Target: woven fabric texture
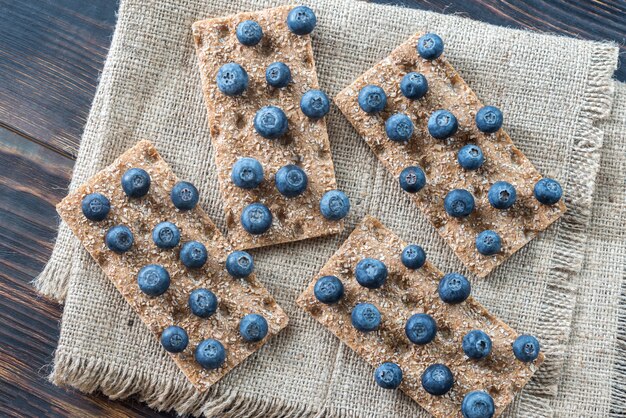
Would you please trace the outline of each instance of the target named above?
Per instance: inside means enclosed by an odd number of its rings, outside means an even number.
[[[426,416],[425,411],[398,391],[385,391],[374,385],[371,368],[295,305],[296,298],[364,214],[371,213],[406,240],[423,244],[431,260],[444,271],[467,271],[389,175],[335,107],[328,116],[329,133],[339,187],[346,191],[354,204],[343,235],[254,250],[258,276],[290,316],[290,325],[286,330],[205,394],[197,393],[63,224],[51,260],[36,284],[44,294],[66,301],[52,381],[87,391],[99,390],[114,398],[136,395],[155,408],[216,417],[319,416],[358,417]],[[533,417],[552,416],[570,332],[577,294],[575,276],[582,268],[603,136],[596,122],[609,115],[613,99],[611,77],[617,61],[616,46],[500,28],[457,17],[352,1],[310,0],[319,18],[312,40],[321,87],[332,96],[416,31],[435,30],[445,39],[447,56],[484,102],[499,106],[505,114],[505,126],[516,144],[545,175],[560,180],[566,192],[567,215],[484,280],[473,280],[476,298],[517,330],[538,335],[548,359],[507,413]],[[285,3],[257,0],[186,0],[175,3],[163,0],[122,0],[117,28],[84,134],[71,188],[75,187],[140,139],[151,139],[179,177],[193,181],[200,189],[202,206],[223,230],[224,219],[190,27],[195,20]]]

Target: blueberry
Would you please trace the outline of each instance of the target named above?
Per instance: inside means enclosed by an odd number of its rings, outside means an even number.
[[[223,345],[219,341],[212,339],[207,339],[199,343],[194,352],[194,356],[197,362],[205,369],[216,369],[220,367],[224,364],[226,357],[226,351]]]
[[[405,191],[409,193],[415,193],[421,190],[425,186],[426,182],[426,177],[423,171],[420,167],[416,166],[409,166],[402,170],[399,177],[399,181],[401,188]]]
[[[490,354],[492,349],[492,342],[489,336],[484,332],[480,330],[472,330],[463,337],[462,344],[462,348],[466,356],[472,359],[480,359],[484,358]]]
[[[404,96],[408,98],[413,100],[422,98],[426,94],[428,90],[428,84],[427,80],[423,74],[415,72],[410,72],[403,77],[400,84],[400,89]]]
[[[95,221],[100,221],[106,218],[110,210],[110,203],[108,199],[103,195],[99,193],[93,193],[85,196],[82,201],[81,205],[82,211],[85,217],[90,220]]]
[[[140,289],[146,295],[153,297],[160,296],[168,290],[170,283],[170,276],[166,269],[160,265],[155,264],[151,264],[143,267],[139,272],[137,276],[137,282]]]
[[[123,190],[128,197],[136,198],[145,196],[148,192],[150,187],[151,181],[149,174],[145,170],[138,168],[131,168],[124,173],[121,179],[121,183]]]
[[[450,369],[446,366],[442,364],[433,364],[424,371],[421,377],[422,388],[431,395],[440,396],[446,394],[452,387],[454,383],[454,378]]]
[[[515,203],[516,199],[516,192],[515,187],[511,184],[507,182],[503,181],[498,181],[491,186],[488,192],[488,199],[490,203],[494,208],[499,209],[508,209]]]
[[[288,122],[287,117],[283,110],[275,106],[266,106],[257,111],[254,120],[254,127],[258,134],[267,139],[275,139],[280,137],[286,133],[288,128]]]
[[[198,191],[193,184],[188,182],[182,181],[175,184],[171,191],[171,200],[175,207],[182,211],[190,210],[194,208],[198,202],[199,198],[199,194]]]
[[[412,270],[418,269],[422,267],[425,263],[426,259],[426,254],[422,247],[414,244],[410,244],[405,247],[402,252],[401,256],[401,260],[404,266]]]
[[[461,410],[464,418],[492,418],[495,413],[495,405],[491,396],[483,391],[473,391],[466,394],[462,402]]]
[[[199,268],[203,266],[207,261],[208,255],[206,248],[203,244],[197,241],[188,241],[183,244],[179,256],[181,261],[186,267],[191,268]]]
[[[430,315],[422,313],[411,315],[405,326],[405,333],[407,337],[412,343],[420,345],[427,344],[434,340],[437,332],[437,326],[435,320]]]
[[[483,255],[488,255],[486,256],[497,254],[501,249],[501,239],[499,235],[494,231],[490,230],[485,230],[477,235],[475,242],[476,247],[478,252]]]
[[[440,281],[438,287],[438,292],[442,301],[449,304],[457,304],[466,300],[469,296],[471,292],[471,285],[466,277],[458,273],[447,273]]]
[[[530,335],[521,335],[513,342],[513,350],[515,357],[519,360],[523,362],[530,362],[536,359],[540,352],[540,345],[538,340],[534,337]]]
[[[367,85],[361,89],[358,95],[358,103],[361,109],[365,112],[369,114],[376,113],[381,111],[385,108],[387,101],[387,97],[384,91],[381,87],[374,85]]]
[[[319,119],[326,115],[330,109],[330,103],[327,95],[321,90],[312,89],[306,92],[302,97],[300,103],[301,111],[308,117],[312,119]]]
[[[268,324],[266,320],[263,316],[256,314],[247,314],[241,319],[239,326],[239,330],[240,334],[245,341],[250,342],[257,342],[262,340],[267,335],[268,331]]]
[[[386,362],[377,367],[374,373],[374,377],[377,384],[381,387],[385,389],[396,389],[401,384],[403,377],[403,373],[401,369],[396,363]]]
[[[256,22],[251,20],[247,20],[238,24],[236,30],[236,34],[237,38],[242,45],[249,46],[253,46],[258,44],[261,40],[263,36],[263,32],[261,26]]]
[[[123,225],[118,225],[109,229],[106,234],[105,239],[106,244],[109,249],[117,253],[123,253],[127,251],[132,247],[134,240],[133,234],[129,228]]]
[[[244,229],[251,234],[258,235],[264,233],[271,227],[273,219],[271,212],[266,206],[260,203],[252,203],[245,207],[242,212],[240,220]]]
[[[253,158],[247,157],[243,157],[238,159],[232,167],[231,176],[232,182],[238,187],[245,189],[253,189],[259,186],[264,179],[263,167],[259,161]]]
[[[379,260],[371,258],[365,258],[358,262],[355,271],[356,281],[362,286],[371,289],[376,289],[381,287],[386,281],[388,274],[388,270],[384,263]]]
[[[485,160],[482,150],[477,146],[472,144],[468,144],[460,149],[457,155],[457,159],[461,167],[467,170],[475,170],[482,166]]]
[[[297,6],[290,11],[287,18],[287,25],[290,31],[297,35],[306,35],[312,32],[315,27],[317,19],[313,11],[308,6]]]
[[[176,225],[170,222],[162,222],[156,225],[152,232],[152,238],[157,247],[164,249],[170,249],[175,247],[179,244],[180,238],[180,232]]]
[[[209,290],[204,288],[193,290],[188,299],[188,305],[193,315],[203,318],[208,318],[216,312],[218,305],[218,300],[215,294]]]
[[[447,194],[444,200],[444,208],[448,215],[458,218],[468,216],[473,211],[475,204],[473,196],[467,190],[461,189],[454,189]]]
[[[344,293],[344,287],[341,281],[335,276],[324,276],[318,279],[314,287],[314,294],[317,300],[325,304],[333,304],[339,301],[342,297]]]
[[[503,115],[501,111],[496,107],[492,106],[485,106],[480,109],[477,113],[475,119],[477,127],[480,131],[487,133],[494,133],[500,129],[503,123]]]
[[[240,95],[247,89],[249,80],[248,75],[244,68],[239,64],[231,62],[223,65],[218,71],[216,78],[217,86],[222,93],[228,96],[235,96]]]
[[[252,256],[248,253],[244,251],[234,251],[227,256],[226,263],[226,269],[230,275],[236,278],[244,278],[249,276],[253,272],[254,266],[254,262]]]
[[[373,305],[369,303],[358,303],[353,309],[351,313],[351,321],[353,326],[358,330],[362,332],[370,332],[376,330],[379,326],[381,322],[381,315],[378,309]]]
[[[432,113],[428,121],[428,130],[431,136],[437,139],[446,139],[455,134],[458,128],[458,123],[457,119],[449,110],[439,109]]]
[[[400,113],[396,113],[387,119],[385,123],[385,129],[387,137],[391,140],[397,142],[404,142],[409,140],[412,135],[414,130],[414,126],[412,121],[407,115]]]
[[[534,195],[537,200],[541,203],[547,205],[552,205],[556,203],[561,199],[562,195],[562,189],[559,183],[555,180],[547,178],[543,178],[536,183],[534,187]]]
[[[274,62],[267,67],[265,75],[267,84],[273,87],[279,88],[283,88],[287,86],[290,82],[292,80],[290,68],[282,62]]]
[[[276,174],[275,179],[275,185],[281,194],[287,197],[295,197],[301,195],[306,190],[308,183],[308,179],[306,173],[300,167],[293,165],[287,165],[280,168]]]
[[[165,350],[171,353],[179,353],[185,350],[187,346],[189,341],[188,336],[186,332],[183,328],[176,326],[168,326],[162,333],[160,339],[161,343]]]
[[[339,220],[344,218],[348,213],[350,209],[350,201],[344,192],[337,190],[332,190],[325,193],[320,201],[320,211],[325,218],[331,220]]]
[[[421,57],[428,60],[432,60],[438,58],[442,53],[444,48],[444,44],[442,39],[438,35],[434,33],[428,33],[419,38],[418,43],[416,48],[418,52]]]

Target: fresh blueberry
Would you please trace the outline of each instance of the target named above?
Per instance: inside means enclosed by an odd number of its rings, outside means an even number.
[[[498,181],[491,186],[488,192],[488,199],[490,203],[494,208],[499,209],[508,209],[515,203],[516,199],[516,192],[515,187],[511,184],[507,182],[503,181]]]
[[[381,315],[378,309],[373,305],[369,303],[358,303],[353,309],[351,313],[351,321],[353,326],[358,330],[362,332],[370,332],[376,330],[379,326],[381,322]]]
[[[457,304],[466,300],[469,296],[471,292],[471,285],[466,277],[458,273],[447,273],[440,281],[438,287],[438,292],[442,301],[449,304]]]
[[[171,353],[179,353],[185,350],[187,346],[189,341],[188,336],[186,332],[183,328],[176,326],[168,326],[162,333],[160,339],[161,343],[165,350]]]
[[[384,91],[381,87],[374,85],[367,85],[361,89],[358,95],[358,103],[363,111],[369,114],[376,113],[381,111],[385,108],[387,101],[387,97]]]
[[[388,138],[393,141],[398,142],[404,142],[409,140],[413,133],[414,129],[413,123],[409,117],[405,114],[400,113],[396,113],[387,119],[385,123],[385,130]]]
[[[435,320],[430,315],[422,313],[411,315],[405,326],[405,333],[407,337],[412,343],[420,345],[427,344],[434,340],[437,332],[437,326]]]
[[[337,190],[332,190],[325,193],[320,201],[320,211],[325,218],[331,220],[339,220],[344,218],[348,213],[350,209],[350,201],[344,192]]]
[[[428,90],[428,84],[427,80],[423,74],[415,72],[410,72],[403,77],[400,84],[400,89],[404,96],[410,99],[414,100],[422,98],[426,94]]]
[[[547,178],[543,178],[536,183],[534,187],[534,195],[537,200],[541,203],[547,205],[552,205],[556,203],[561,199],[562,195],[562,189],[559,183],[555,180]]]
[[[477,146],[472,144],[468,144],[460,149],[457,155],[457,159],[461,167],[467,170],[475,170],[482,166],[485,160],[482,150]]]
[[[478,234],[475,241],[475,244],[478,252],[483,255],[488,255],[486,256],[497,254],[501,249],[501,239],[499,235],[495,231],[491,230],[485,230]]]
[[[249,46],[253,46],[258,44],[261,40],[263,36],[263,32],[261,26],[256,22],[251,20],[247,20],[238,24],[236,31],[236,35],[239,41],[242,45]]]
[[[81,205],[82,211],[85,217],[90,220],[95,221],[100,221],[106,218],[110,210],[110,203],[108,199],[103,195],[99,193],[93,193],[85,196],[82,201]]]
[[[175,184],[171,191],[171,200],[175,207],[182,211],[190,210],[194,208],[198,202],[199,198],[199,194],[198,191],[193,184],[188,182],[182,181]]]
[[[386,362],[377,367],[374,373],[374,377],[377,384],[381,387],[385,389],[396,389],[401,384],[403,377],[403,373],[401,369],[396,363]]]
[[[280,168],[276,174],[275,179],[275,184],[280,193],[287,197],[295,197],[301,195],[306,190],[308,183],[308,179],[306,173],[299,167],[295,165],[287,165]]]
[[[379,260],[371,258],[365,258],[358,262],[355,271],[356,281],[362,286],[371,289],[376,289],[381,287],[386,281],[388,274],[388,270],[384,263]]]
[[[405,191],[409,193],[415,193],[421,190],[425,186],[426,182],[426,178],[425,174],[421,168],[416,166],[409,166],[402,170],[399,177],[399,181],[401,188]]]
[[[132,247],[134,240],[133,234],[129,228],[123,225],[118,225],[109,229],[106,234],[105,239],[106,244],[109,249],[117,253],[123,253],[127,251]]]
[[[454,383],[454,378],[450,369],[446,366],[442,364],[433,364],[424,371],[421,377],[422,388],[431,395],[440,396],[446,394],[452,387]]]
[[[300,103],[301,111],[308,117],[312,119],[319,119],[326,115],[330,109],[330,103],[327,95],[321,90],[312,89],[306,92],[302,97]]]
[[[231,62],[223,65],[218,71],[216,78],[217,86],[222,93],[228,96],[235,96],[240,95],[247,89],[249,80],[248,75],[244,68],[239,64]]]
[[[287,117],[283,110],[275,106],[266,106],[257,111],[254,120],[254,127],[258,134],[267,139],[275,139],[280,137],[286,133],[288,128],[288,122]]]
[[[232,182],[238,187],[245,189],[253,189],[259,186],[264,179],[263,167],[259,161],[253,158],[247,157],[243,157],[238,159],[232,167],[231,176]]]
[[[264,233],[271,227],[273,219],[271,212],[266,206],[260,203],[252,203],[243,209],[240,220],[244,229],[251,234],[258,235]]]
[[[538,340],[534,337],[530,335],[521,335],[513,342],[513,350],[515,357],[519,360],[523,362],[530,362],[536,359],[540,352],[540,345]]]
[[[458,218],[468,216],[473,211],[475,204],[473,196],[467,190],[461,189],[454,189],[447,194],[444,200],[444,209],[450,216]]]
[[[194,353],[195,360],[205,369],[216,369],[220,367],[224,364],[226,357],[226,351],[223,345],[219,341],[212,339],[207,339],[198,344]]]
[[[266,77],[266,81],[270,86],[278,88],[282,88],[287,86],[290,82],[292,80],[290,68],[282,62],[274,62],[267,67],[265,75]]]
[[[239,330],[240,334],[245,341],[252,342],[257,342],[262,340],[267,335],[268,331],[268,324],[266,320],[263,316],[256,314],[247,314],[241,319],[239,326]]]
[[[160,265],[155,264],[151,264],[143,267],[139,272],[137,276],[137,282],[140,289],[146,295],[153,297],[160,296],[168,290],[170,283],[170,276],[166,269]]]
[[[203,244],[197,241],[189,241],[184,243],[180,251],[180,259],[183,264],[184,265],[189,268],[199,268],[203,266],[207,261],[208,255],[206,248]]]
[[[466,356],[473,359],[480,359],[484,358],[490,354],[492,349],[492,342],[489,336],[484,332],[480,330],[472,330],[463,337],[462,344],[462,348]]]
[[[176,225],[170,222],[162,222],[156,225],[152,232],[152,238],[157,247],[164,249],[169,249],[173,248],[179,244],[180,238],[180,232]]]
[[[297,35],[306,35],[312,32],[315,27],[317,20],[313,11],[308,6],[297,6],[290,11],[287,18],[287,25],[290,31]]]
[[[333,304],[339,301],[342,297],[344,293],[344,287],[341,281],[335,276],[324,276],[318,279],[314,287],[314,294],[317,300],[325,304]]]
[[[432,60],[438,58],[442,53],[444,49],[444,45],[443,41],[437,34],[433,33],[428,33],[419,38],[417,46],[417,51],[421,57],[428,60]]]
[[[138,168],[131,168],[124,173],[121,179],[121,183],[123,190],[128,197],[136,198],[145,196],[148,192],[150,187],[151,181],[149,174],[145,170]]]
[[[461,410],[464,418],[492,418],[495,413],[495,405],[491,396],[483,391],[473,391],[466,394],[462,402]]]
[[[458,123],[457,119],[449,110],[439,109],[432,113],[427,124],[430,135],[437,139],[445,139],[450,137],[455,134],[458,128]]]
[[[244,251],[234,251],[227,256],[226,263],[226,269],[230,275],[236,278],[244,278],[249,276],[252,272],[254,268],[254,262],[252,256],[248,253]]]
[[[188,299],[188,305],[192,313],[196,316],[203,318],[208,318],[216,312],[218,305],[218,300],[215,294],[209,290],[204,288],[193,290]]]
[[[410,244],[405,247],[402,252],[401,256],[401,260],[404,266],[412,270],[419,269],[425,264],[426,260],[426,254],[422,247],[414,244]]]
[[[477,127],[480,131],[487,133],[494,133],[500,129],[503,123],[503,115],[501,111],[496,107],[492,106],[485,106],[480,109],[477,113],[475,119]]]

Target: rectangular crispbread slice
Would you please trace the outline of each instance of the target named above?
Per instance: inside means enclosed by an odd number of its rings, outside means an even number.
[[[483,277],[545,229],[565,212],[565,205],[561,202],[552,206],[541,205],[533,196],[533,186],[541,177],[530,161],[516,148],[508,134],[502,128],[496,134],[484,134],[477,129],[474,120],[476,113],[482,106],[475,94],[446,59],[445,54],[432,61],[421,58],[416,51],[417,41],[421,35],[417,33],[339,93],[333,101],[371,148],[390,173],[397,179],[406,166],[419,165],[426,173],[427,185],[420,191],[410,196],[469,270],[478,276]],[[466,218],[453,218],[445,213],[443,201],[448,192],[457,188],[469,190],[477,201],[474,212]],[[427,121],[431,114],[437,109],[448,109],[458,118],[459,128],[456,134],[447,140],[434,139],[428,132]],[[385,119],[397,112],[406,113],[416,126],[413,135],[406,144],[390,141],[385,134]],[[359,108],[358,101],[359,90],[370,83],[384,88],[388,98],[385,110],[370,116]],[[487,196],[488,188],[497,181],[507,181],[515,186],[518,200],[510,210],[497,210],[490,206]],[[421,73],[427,78],[429,90],[421,100],[410,100],[403,96],[399,87],[402,76],[413,71]],[[469,142],[478,145],[484,153],[485,163],[476,171],[464,171],[457,162],[457,151]],[[488,229],[496,231],[502,239],[502,251],[494,256],[483,256],[474,248],[477,234]]]
[[[343,221],[329,221],[320,214],[319,201],[325,192],[337,187],[325,119],[313,120],[306,117],[299,108],[301,96],[310,89],[319,89],[309,34],[301,37],[290,32],[286,24],[287,16],[293,5],[269,9],[194,22],[193,29],[216,163],[220,187],[225,209],[229,241],[239,248],[260,247],[337,233],[343,230]],[[287,115],[289,128],[284,137],[274,140],[265,139],[254,130],[253,119],[258,109],[269,105],[279,106]],[[244,67],[249,77],[249,85],[243,96],[229,97],[220,92],[215,81],[219,67],[233,61]],[[299,165],[308,175],[308,186],[304,194],[294,198],[286,198],[279,193],[274,184],[275,173],[286,164]],[[236,187],[230,179],[232,165],[241,157],[256,158],[264,168],[265,180],[258,188],[247,190]],[[273,224],[268,231],[260,235],[252,235],[243,229],[240,218],[243,208],[252,202],[261,202],[269,208],[273,216]],[[290,67],[293,82],[281,89],[268,86],[265,79],[265,72],[268,65],[279,60]],[[260,43],[253,47],[242,46],[235,35],[236,26],[244,20],[254,20],[262,27],[263,37]]]
[[[178,179],[150,142],[140,141],[106,168],[95,175],[57,204],[57,211],[118,290],[158,339],[167,326],[176,325],[185,329],[189,337],[189,344],[181,354],[170,354],[175,362],[198,390],[204,391],[257,350],[271,337],[287,325],[288,318],[269,293],[257,280],[254,274],[244,279],[234,279],[225,271],[225,259],[233,249],[199,205],[189,211],[181,211],[175,208],[170,199],[170,191]],[[136,278],[139,270],[149,264],[160,264],[169,272],[171,280],[170,287],[163,295],[151,298],[140,292]],[[205,370],[195,361],[193,352],[198,342],[208,338],[218,339],[227,350],[226,363],[217,370]],[[191,314],[187,303],[190,292],[198,288],[207,288],[217,296],[219,304],[217,312],[208,319],[202,319]],[[128,198],[121,188],[121,178],[125,171],[133,167],[142,168],[150,174],[151,182],[148,194],[141,198]],[[269,326],[268,336],[259,343],[247,343],[239,336],[238,321],[247,313],[256,313],[264,316]],[[81,209],[81,202],[84,196],[95,192],[101,193],[110,200],[111,210],[104,220],[96,222],[85,219]],[[208,260],[204,267],[197,269],[188,269],[179,260],[180,244],[192,240],[202,242],[208,251]],[[173,222],[181,231],[181,243],[174,249],[159,249],[152,241],[152,229],[163,220]],[[123,255],[109,250],[105,244],[105,235],[108,229],[121,223],[131,229],[134,239],[133,247]]]
[[[329,260],[297,300],[300,306],[374,367],[386,362],[394,362],[400,366],[404,376],[400,389],[435,417],[461,417],[461,404],[465,394],[474,390],[486,390],[494,399],[497,415],[501,414],[514,397],[530,379],[545,357],[541,354],[533,363],[523,363],[514,357],[511,345],[518,335],[514,330],[490,313],[472,297],[457,305],[444,304],[439,298],[437,288],[443,273],[429,262],[418,270],[408,270],[401,262],[401,252],[407,244],[386,228],[375,218],[367,216]],[[456,381],[450,392],[442,396],[431,396],[421,387],[421,375],[428,366],[436,363],[446,364],[451,370]],[[389,273],[386,283],[379,289],[368,289],[359,285],[354,276],[355,265],[365,257],[376,258],[385,263]],[[417,313],[427,313],[435,319],[438,329],[436,337],[432,342],[422,346],[413,344],[406,337],[404,327],[409,317]],[[490,336],[493,344],[492,353],[484,360],[471,360],[464,355],[461,345],[464,334],[475,329],[482,330]],[[382,321],[379,330],[368,333],[359,332],[351,324],[351,312],[356,303],[370,302],[380,310]],[[337,304],[327,305],[320,303],[314,295],[314,286],[318,278],[329,275],[339,277],[344,287],[344,296]]]

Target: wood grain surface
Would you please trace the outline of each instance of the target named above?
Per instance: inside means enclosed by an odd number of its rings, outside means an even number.
[[[57,339],[62,307],[37,295],[29,283],[41,271],[51,252],[58,222],[54,206],[66,193],[81,135],[110,43],[115,23],[118,0],[0,0],[0,324],[0,416],[14,417],[171,416],[155,412],[133,399],[115,403],[100,395],[87,395],[54,386],[46,380]],[[456,14],[499,25],[543,31],[588,39],[617,41],[626,53],[626,0],[604,1],[531,0],[523,1],[467,0],[456,2],[449,0],[373,0],[376,2]],[[616,78],[626,82],[626,64],[616,71]],[[626,54],[621,55],[622,62],[626,61]]]

